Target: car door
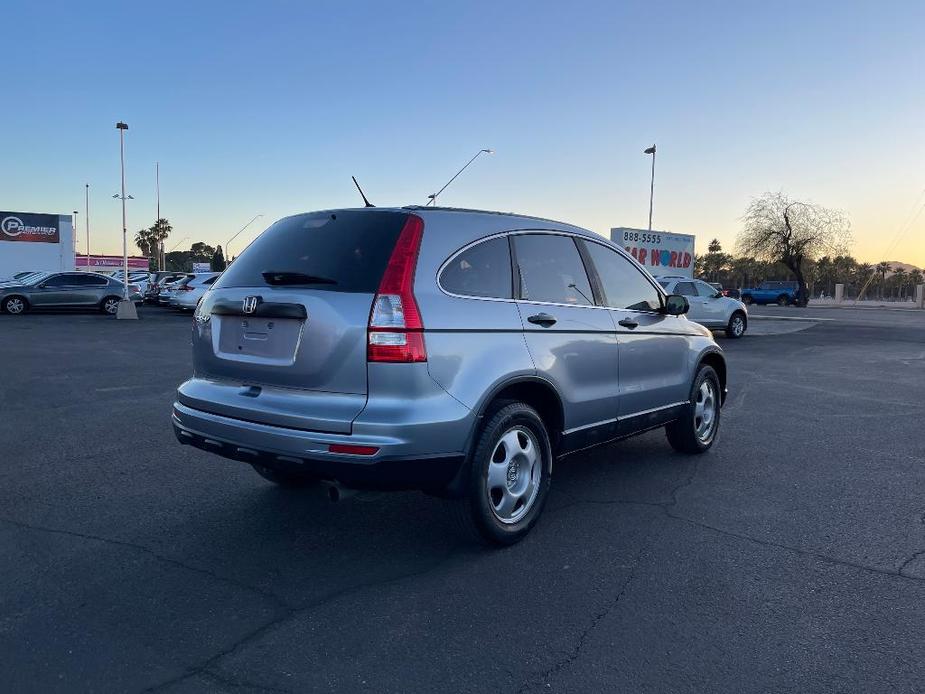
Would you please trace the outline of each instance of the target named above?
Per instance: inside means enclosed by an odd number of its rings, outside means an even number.
[[[576,448],[612,438],[616,430],[618,382],[618,360],[616,335],[608,312],[595,304],[594,293],[574,236],[552,232],[526,232],[511,234],[515,274],[516,302],[524,327],[524,337],[538,374],[552,383],[563,401],[565,444],[567,448]]]
[[[687,315],[688,319],[703,324],[708,318],[705,304],[699,296],[693,281],[685,280],[679,280],[674,287],[673,293],[685,296],[688,300],[690,307]]]
[[[612,247],[589,239],[583,239],[581,246],[614,324],[618,343],[619,381],[617,409],[620,433],[631,433],[666,421],[688,400],[690,384],[688,338],[694,333],[687,318],[662,313],[663,296],[656,285],[635,262]]]
[[[696,299],[700,308],[700,313],[702,320],[695,321],[711,327],[725,326],[728,318],[725,316],[726,308],[726,303],[722,294],[717,298],[718,290],[705,282],[698,280],[694,280],[693,283],[697,295]]]
[[[30,293],[29,300],[31,305],[37,307],[51,307],[65,305],[67,302],[69,283],[72,281],[68,273],[58,273],[50,276],[36,286]]]

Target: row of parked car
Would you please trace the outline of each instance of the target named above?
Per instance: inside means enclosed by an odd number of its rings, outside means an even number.
[[[193,311],[202,297],[219,276],[219,272],[182,273],[162,271],[151,274],[149,282],[144,293],[145,302],[162,306],[167,306],[178,309]]]
[[[18,315],[34,309],[66,309],[97,308],[106,314],[115,314],[119,303],[125,295],[125,273],[121,271],[106,273],[82,272],[40,272],[22,271],[0,281],[0,311],[10,314]],[[156,272],[138,271],[129,273],[127,279],[129,299],[136,304],[147,303],[193,311],[198,302],[220,273],[191,273],[167,271]]]

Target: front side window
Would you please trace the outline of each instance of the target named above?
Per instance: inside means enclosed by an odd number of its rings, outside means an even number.
[[[520,296],[523,300],[578,305],[593,305],[593,295],[589,280],[574,240],[567,236],[547,234],[525,234],[512,236],[520,279]]]
[[[447,292],[467,296],[501,298],[508,299],[512,298],[512,275],[509,244],[507,237],[499,237],[474,245],[452,258],[440,275],[440,284]]]
[[[72,283],[71,278],[67,275],[56,275],[47,279],[44,284],[45,287],[59,287],[68,285]]]
[[[641,311],[657,311],[661,309],[661,295],[655,287],[632,262],[611,248],[595,242],[584,241],[585,247],[600,280],[606,305],[613,308]]]
[[[685,296],[697,296],[697,291],[693,282],[682,281],[677,283],[674,293],[679,294]]]

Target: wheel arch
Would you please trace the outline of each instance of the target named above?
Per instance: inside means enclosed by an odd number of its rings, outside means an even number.
[[[480,425],[492,404],[500,400],[511,400],[524,402],[537,410],[547,428],[554,450],[556,449],[564,427],[564,411],[560,394],[552,383],[538,376],[525,376],[507,380],[495,385],[482,400],[477,411],[476,428]],[[472,441],[475,437],[473,432]]]
[[[0,301],[0,309],[1,311],[4,304],[10,299],[14,298],[18,298],[22,300],[26,308],[27,309],[31,307],[31,304],[27,296],[21,293],[16,292],[12,292],[4,296]]]
[[[707,365],[712,367],[717,374],[720,381],[721,399],[721,404],[724,404],[727,396],[727,379],[728,375],[726,362],[724,356],[719,351],[711,350],[701,355],[698,364],[698,370],[701,365]]]

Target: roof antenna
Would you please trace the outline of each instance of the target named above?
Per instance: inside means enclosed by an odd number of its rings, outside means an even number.
[[[374,205],[369,202],[357,181],[356,177],[352,175],[352,179],[364,202],[366,208],[375,207]]]

